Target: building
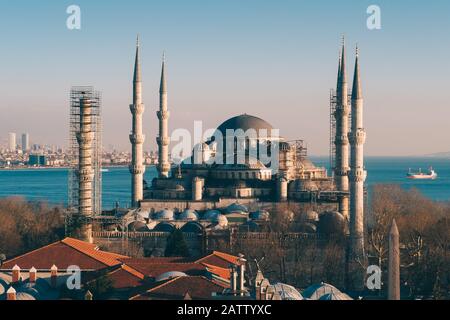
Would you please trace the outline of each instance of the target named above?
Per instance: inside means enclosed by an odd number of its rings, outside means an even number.
[[[28,133],[23,133],[22,136],[22,150],[24,153],[29,151],[30,150],[30,146],[29,135]]]
[[[16,133],[10,132],[8,135],[8,150],[11,152],[15,152],[17,148],[16,135]]]
[[[31,166],[45,166],[47,161],[46,157],[45,155],[37,154],[30,154],[29,156],[28,165]]]
[[[230,286],[230,265],[237,265],[239,258],[222,252],[212,252],[206,255],[195,258],[172,257],[168,258],[158,257],[137,259],[114,253],[100,250],[96,245],[71,238],[66,238],[62,240],[37,249],[6,261],[0,267],[0,300],[37,300],[82,299],[125,299],[139,300],[162,299],[210,299],[214,294],[222,292]],[[99,297],[88,290],[100,278],[106,278],[112,283],[106,295]],[[74,272],[73,266],[78,266],[81,287],[67,290],[67,281]]]

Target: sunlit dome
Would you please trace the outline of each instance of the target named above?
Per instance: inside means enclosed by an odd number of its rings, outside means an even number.
[[[183,272],[177,271],[168,271],[170,272],[166,272],[160,275],[155,278],[155,281],[158,282],[175,278],[179,277],[183,277],[187,276],[187,274]]]
[[[174,213],[173,211],[168,209],[164,209],[156,213],[155,218],[161,220],[174,220]]]
[[[306,298],[313,300],[321,300],[322,297],[326,295],[331,294],[332,294],[337,296],[341,298],[338,300],[353,300],[346,294],[341,292],[340,290],[333,286],[329,284],[325,283],[320,283],[322,284],[316,284],[312,285],[303,291],[303,296]],[[325,300],[327,300],[327,297],[324,297]]]
[[[181,220],[190,220],[194,221],[198,220],[199,217],[196,211],[195,210],[187,209],[182,212],[182,213],[178,215],[178,219]]]
[[[267,134],[269,137],[273,128],[271,124],[264,120],[260,118],[251,115],[243,114],[242,115],[236,116],[229,119],[222,123],[217,129],[217,130],[221,132],[224,137],[226,136],[228,130],[236,130],[240,129],[244,131],[251,129],[255,130],[257,135],[261,134],[261,130],[267,130]]]
[[[149,219],[150,217],[150,212],[148,210],[144,210],[140,209],[137,212],[137,214],[140,218],[145,219]]]
[[[215,222],[217,223],[217,226],[221,227],[219,228],[224,228],[228,226],[228,220],[226,216],[221,214],[219,214],[214,221]]]
[[[279,294],[282,300],[302,300],[304,299],[300,292],[292,286],[287,284],[281,283],[277,283],[269,286],[273,291]]]
[[[129,231],[141,231],[139,232],[147,231],[149,230],[147,226],[144,222],[140,221],[133,221],[127,225],[128,232]]]

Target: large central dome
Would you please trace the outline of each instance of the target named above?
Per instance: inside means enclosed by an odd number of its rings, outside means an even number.
[[[254,129],[258,134],[261,129],[267,130],[267,134],[270,135],[273,128],[269,123],[262,119],[257,117],[245,114],[241,114],[243,115],[236,116],[229,119],[222,123],[217,129],[221,132],[223,136],[226,136],[227,129],[235,130],[242,129],[244,132],[250,129]]]

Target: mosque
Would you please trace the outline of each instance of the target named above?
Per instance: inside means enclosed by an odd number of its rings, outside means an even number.
[[[156,113],[159,125],[159,133],[156,139],[158,146],[158,176],[151,181],[144,181],[143,148],[145,137],[142,132],[142,116],[145,109],[142,99],[142,89],[139,44],[137,42],[133,81],[133,101],[130,107],[132,118],[132,130],[129,136],[132,148],[132,162],[130,166],[132,208],[113,212],[116,223],[107,230],[140,232],[149,236],[156,232],[170,232],[177,228],[187,233],[203,234],[209,232],[234,229],[261,232],[269,230],[274,216],[283,215],[289,220],[301,225],[301,232],[312,234],[340,232],[349,236],[353,257],[364,257],[364,183],[366,176],[363,147],[365,140],[365,131],[363,125],[363,102],[357,48],[352,90],[350,96],[347,82],[345,48],[344,42],[339,57],[338,74],[332,116],[335,126],[333,130],[333,173],[324,168],[314,165],[308,157],[306,145],[303,140],[288,141],[268,122],[254,115],[244,114],[233,116],[219,125],[212,136],[193,147],[192,154],[176,165],[169,162],[169,113],[167,101],[168,94],[165,61],[163,57],[160,82],[159,109]],[[98,233],[87,240],[93,241],[110,236]]]

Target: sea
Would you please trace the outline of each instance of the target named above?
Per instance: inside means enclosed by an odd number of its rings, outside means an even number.
[[[437,201],[450,201],[450,159],[429,157],[365,157],[365,164],[368,174],[366,182],[369,191],[376,184],[397,184],[406,189],[417,188],[424,196]],[[0,170],[0,198],[14,196],[20,196],[32,201],[44,201],[52,205],[66,205],[68,195],[68,170],[61,168],[35,168],[29,169]],[[112,209],[117,202],[122,207],[130,206],[130,195],[131,183],[130,174],[127,167],[109,167],[102,174],[102,205],[104,209]],[[412,180],[405,177],[410,167],[414,172],[420,168],[425,172],[431,166],[438,174],[437,180]],[[149,166],[146,170],[144,178],[149,184],[157,174],[155,166]],[[317,166],[329,167],[328,157],[310,157]]]

